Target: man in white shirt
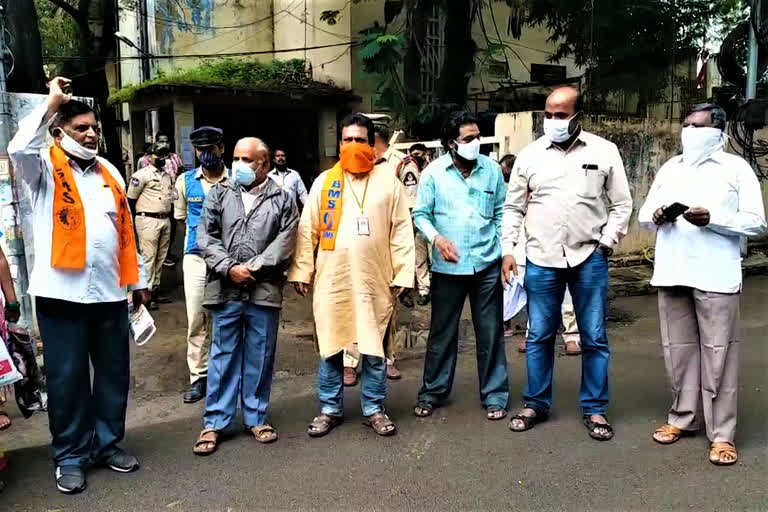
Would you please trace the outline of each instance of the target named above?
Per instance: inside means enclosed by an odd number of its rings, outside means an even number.
[[[303,206],[307,198],[307,191],[300,174],[296,171],[287,167],[287,161],[286,152],[281,149],[276,149],[274,153],[274,162],[275,166],[273,170],[269,172],[269,177],[283,189],[291,195],[294,201]]]
[[[656,231],[655,267],[651,284],[658,287],[659,312],[664,359],[673,394],[667,422],[654,432],[653,439],[660,444],[672,444],[685,434],[694,432],[701,424],[696,412],[702,408],[707,435],[711,443],[708,460],[717,465],[732,465],[739,459],[734,443],[737,414],[739,329],[739,307],[742,278],[740,241],[742,237],[762,235],[766,224],[760,184],[749,164],[740,157],[724,152],[726,115],[723,109],[710,103],[694,106],[685,119],[682,132],[682,155],[669,160],[658,172],[639,215],[640,225]]]
[[[125,417],[129,387],[128,291],[132,289],[134,306],[149,303],[149,294],[136,244],[122,177],[111,163],[97,156],[101,132],[97,113],[88,105],[71,99],[71,81],[57,76],[50,82],[48,100],[20,121],[18,131],[7,148],[16,171],[30,191],[33,203],[35,262],[30,279],[29,294],[35,297],[37,320],[43,343],[48,393],[48,411],[57,489],[63,493],[71,494],[83,491],[86,486],[84,470],[89,463],[104,465],[117,472],[126,473],[138,469],[139,461],[118,447],[125,434]],[[55,143],[49,147],[47,137],[49,129]],[[94,369],[92,381],[89,365]]]

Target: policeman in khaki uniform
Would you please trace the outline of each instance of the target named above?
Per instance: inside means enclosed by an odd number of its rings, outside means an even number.
[[[151,310],[157,309],[157,303],[165,303],[169,301],[159,299],[158,292],[163,267],[170,245],[171,223],[170,217],[173,191],[172,176],[163,170],[169,151],[166,147],[155,144],[150,149],[151,164],[132,174],[127,194],[130,203],[135,214],[135,225],[141,253],[146,262],[148,274],[148,283],[152,296]]]

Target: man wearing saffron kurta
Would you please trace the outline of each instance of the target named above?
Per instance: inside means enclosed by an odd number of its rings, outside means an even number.
[[[303,297],[313,284],[313,308],[318,349],[321,357],[317,379],[317,393],[322,412],[309,424],[308,433],[312,438],[324,436],[341,423],[343,415],[343,350],[355,343],[362,356],[361,401],[363,415],[377,434],[387,436],[395,433],[395,426],[386,413],[384,405],[386,394],[386,357],[390,356],[394,339],[392,326],[395,301],[404,288],[412,288],[415,260],[413,231],[407,202],[400,182],[388,168],[374,164],[374,127],[371,120],[360,114],[352,114],[343,119],[340,149],[340,162],[317,178],[312,187],[300,221],[295,260],[287,276]]]
[[[7,148],[16,170],[30,191],[34,205],[33,214],[35,260],[30,279],[29,294],[35,297],[37,320],[43,343],[48,393],[48,412],[57,489],[70,495],[85,489],[85,468],[91,463],[105,466],[124,474],[138,469],[139,461],[118,447],[125,433],[125,418],[129,386],[129,353],[127,292],[132,289],[134,305],[150,302],[137,251],[133,226],[122,177],[111,163],[97,156],[100,136],[99,118],[91,107],[70,97],[70,80],[58,77],[50,82],[48,100],[20,122],[18,132]],[[49,147],[46,139],[49,128],[55,143]],[[89,362],[93,369],[92,381]]]

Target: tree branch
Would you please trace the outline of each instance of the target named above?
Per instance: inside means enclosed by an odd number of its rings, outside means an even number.
[[[81,14],[76,8],[64,0],[48,0],[57,7],[61,9],[68,14],[73,17],[76,22],[80,21]]]

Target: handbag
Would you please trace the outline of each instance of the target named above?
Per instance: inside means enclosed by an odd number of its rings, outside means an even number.
[[[13,384],[21,379],[22,377],[18,371],[8,351],[4,340],[0,340],[0,386],[5,386]]]

